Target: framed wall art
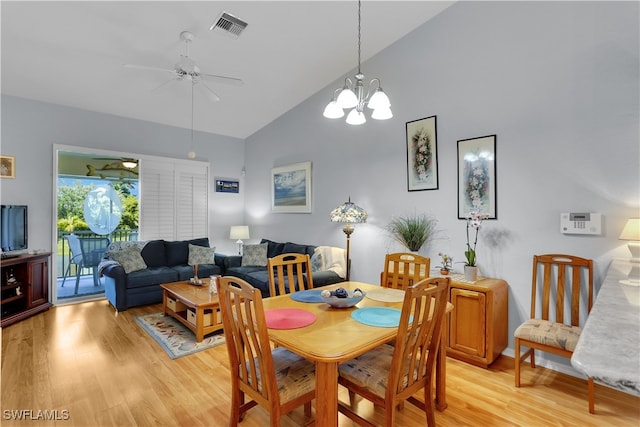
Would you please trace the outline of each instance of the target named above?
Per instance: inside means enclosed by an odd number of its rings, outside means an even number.
[[[458,175],[458,219],[466,219],[471,211],[476,211],[487,216],[487,219],[497,219],[497,194],[496,171],[496,134],[457,141]]]
[[[433,190],[438,188],[437,136],[436,127],[436,116],[433,116],[406,123],[407,176],[408,184],[408,191]]]
[[[0,178],[15,178],[15,158],[11,156],[0,156]]]
[[[311,161],[287,166],[273,168],[271,171],[272,212],[279,213],[311,213]]]

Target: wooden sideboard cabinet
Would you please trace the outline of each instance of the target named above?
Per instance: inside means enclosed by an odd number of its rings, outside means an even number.
[[[36,314],[49,309],[52,305],[49,301],[48,293],[49,287],[49,277],[48,264],[51,253],[41,253],[33,255],[22,255],[17,257],[0,260],[1,282],[1,298],[0,305],[1,315],[0,326],[5,327]]]
[[[508,284],[503,280],[499,279],[483,278],[472,283],[463,281],[463,276],[453,274],[451,278],[451,283],[449,293],[449,300],[454,307],[449,320],[449,335],[447,352],[448,356],[485,368],[489,366],[501,353],[508,345]]]

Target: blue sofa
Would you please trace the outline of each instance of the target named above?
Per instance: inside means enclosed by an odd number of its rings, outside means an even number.
[[[276,242],[266,239],[262,239],[260,243],[267,244],[267,259],[285,253],[297,253],[308,254],[312,259],[312,268],[313,284],[314,288],[336,283],[343,282],[345,279],[332,270],[318,270],[314,268],[315,265],[313,257],[315,250],[318,246],[297,244],[290,242]],[[269,284],[269,280],[266,266],[242,266],[242,256],[226,256],[222,255],[224,270],[224,275],[237,277],[242,279],[261,291],[263,297],[270,297]]]
[[[190,279],[194,274],[194,267],[188,264],[189,254],[189,244],[209,248],[209,238],[200,238],[191,240],[179,241],[152,240],[144,242],[130,242],[141,248],[140,252],[146,268],[126,273],[124,267],[112,259],[109,252],[118,249],[110,246],[104,259],[98,268],[104,278],[106,299],[119,311],[123,311],[130,307],[162,302],[162,290],[159,284]],[[207,277],[213,274],[223,275],[223,255],[215,253],[214,264],[198,264],[198,277]]]

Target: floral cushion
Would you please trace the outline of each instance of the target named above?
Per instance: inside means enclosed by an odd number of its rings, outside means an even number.
[[[385,398],[388,381],[389,373],[393,357],[394,347],[390,345],[383,345],[343,364],[339,365],[339,375],[381,397]]]
[[[243,249],[243,253],[241,266],[267,266],[267,252],[268,246],[265,242],[264,244],[244,245]]]
[[[196,245],[188,244],[189,251],[188,260],[188,264],[192,266],[194,265],[207,264],[215,264],[215,247],[211,248]]]
[[[138,249],[136,245],[132,245],[125,248],[119,251],[114,251],[110,253],[110,257],[115,261],[121,265],[126,273],[128,274],[135,271],[142,270],[148,268]]]
[[[315,379],[315,365],[303,358],[281,347],[277,347],[272,352],[274,366],[279,395],[281,403],[285,403],[316,389]],[[258,389],[262,392],[262,384],[260,372],[258,369],[257,374]]]
[[[147,243],[147,241],[113,241],[107,246],[106,256],[111,258],[111,256],[114,252],[118,252],[128,248],[134,247],[137,248],[140,253],[144,247]]]
[[[538,319],[530,319],[517,328],[514,334],[514,337],[554,347],[574,352],[579,336],[582,328]]]

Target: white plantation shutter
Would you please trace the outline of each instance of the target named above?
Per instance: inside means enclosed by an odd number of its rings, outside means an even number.
[[[207,237],[207,225],[208,221],[207,208],[207,198],[208,194],[206,169],[190,167],[188,170],[180,168],[176,171],[177,181],[177,197],[178,201],[177,210],[177,231],[176,240],[183,240],[203,237]]]
[[[140,164],[140,240],[158,239],[173,240],[183,240],[208,236],[208,164],[201,162],[170,160],[165,159],[159,160],[145,158]]]

